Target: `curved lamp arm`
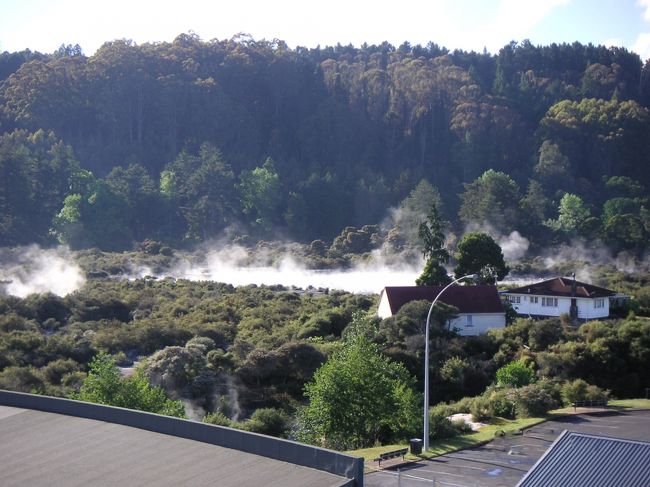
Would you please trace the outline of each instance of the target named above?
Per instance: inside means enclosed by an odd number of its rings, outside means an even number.
[[[423,443],[423,448],[426,453],[429,447],[429,327],[432,311],[437,301],[440,297],[448,288],[464,279],[476,278],[476,274],[471,274],[460,277],[454,280],[442,289],[431,303],[427,317],[425,329],[425,367],[424,382],[425,388],[424,393],[423,420],[424,424]]]

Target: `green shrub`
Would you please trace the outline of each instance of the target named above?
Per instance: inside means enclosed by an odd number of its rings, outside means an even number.
[[[470,413],[472,405],[474,398],[472,397],[464,397],[456,402],[451,404],[452,409],[454,410],[452,414],[457,413]]]
[[[44,382],[41,372],[37,369],[31,366],[22,367],[16,366],[9,366],[0,372],[0,389],[4,389],[13,391],[29,393],[42,393],[44,390]]]
[[[510,419],[514,418],[515,414],[515,406],[512,400],[509,396],[509,390],[503,389],[497,389],[486,392],[487,400],[487,409],[490,417],[500,417]]]
[[[458,420],[451,421],[452,427],[456,430],[457,434],[465,434],[470,433],[473,431],[471,425],[461,419],[456,419]]]
[[[453,437],[459,435],[460,431],[457,426],[448,419],[447,416],[437,413],[430,413],[429,418],[429,436],[433,439],[440,439]]]
[[[198,336],[191,339],[186,343],[185,348],[193,348],[197,350],[204,355],[215,348],[215,342],[211,338],[203,336]]]
[[[209,413],[203,418],[203,422],[215,425],[229,427],[233,427],[231,420],[221,412],[217,411],[218,412]]]
[[[217,372],[230,371],[234,369],[235,365],[235,361],[232,355],[226,352],[221,348],[217,348],[208,352],[206,357],[209,365]]]
[[[553,400],[552,396],[537,384],[531,384],[511,391],[511,397],[515,405],[515,409],[517,418],[540,417],[544,416],[549,410],[557,406],[557,403]]]
[[[498,384],[503,386],[518,387],[522,387],[532,383],[535,379],[535,373],[532,367],[522,360],[513,361],[498,369],[496,373],[496,379]]]
[[[474,401],[474,397],[464,397],[456,402],[446,403],[442,402],[437,404],[430,409],[434,414],[440,414],[446,416],[450,416],[457,413],[470,413],[471,411],[472,402]]]
[[[484,421],[488,419],[492,416],[488,404],[488,398],[485,396],[477,396],[473,401],[471,407],[471,411],[472,417],[474,421]]]
[[[430,416],[433,415],[441,416],[445,417],[450,416],[455,413],[460,412],[455,409],[455,404],[440,403],[430,408]]]
[[[569,406],[578,401],[606,401],[609,397],[609,391],[601,389],[594,385],[589,384],[582,379],[577,379],[573,381],[567,382],[563,385],[561,394],[565,405]]]
[[[289,419],[286,413],[278,409],[272,408],[260,408],[255,411],[249,420],[244,423],[243,428],[248,431],[278,437],[286,437],[288,432],[289,424]]]
[[[60,385],[63,377],[66,375],[80,370],[80,365],[72,359],[58,359],[48,363],[48,364],[40,370],[44,378],[51,384],[56,385]]]
[[[563,404],[562,392],[562,388],[563,382],[557,379],[543,378],[536,382],[537,386],[538,385],[548,393],[558,405]]]

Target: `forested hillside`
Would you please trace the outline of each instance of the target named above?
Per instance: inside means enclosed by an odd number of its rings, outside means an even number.
[[[538,246],[581,238],[604,241],[613,251],[628,250],[642,255],[650,229],[647,200],[650,150],[650,65],[624,49],[574,43],[538,47],[526,42],[504,46],[498,54],[450,51],[431,43],[425,47],[391,44],[290,49],[283,41],[256,41],[246,36],[206,42],[191,34],[181,34],[174,41],[139,45],[121,40],[105,43],[93,56],[85,56],[77,46],[63,46],[56,54],[4,53],[0,56],[0,246],[61,241],[77,248],[126,249],[148,238],[179,246],[208,239],[235,225],[239,234],[262,238],[281,237],[304,241],[335,238],[344,227],[377,224],[424,179],[440,193],[442,215],[460,230],[473,222],[487,223],[503,235],[516,230]]]

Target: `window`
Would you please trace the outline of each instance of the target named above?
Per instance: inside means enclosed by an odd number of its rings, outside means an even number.
[[[473,325],[473,320],[472,315],[467,315],[466,318],[466,326],[468,327],[472,327]]]
[[[594,308],[604,308],[604,298],[598,298],[594,300]]]
[[[542,297],[542,306],[545,307],[557,307],[558,305],[558,299],[556,298],[552,298]]]
[[[521,302],[521,298],[520,296],[516,296],[508,295],[508,301],[512,302],[510,303],[514,303],[518,304]]]
[[[538,297],[536,296],[531,296],[530,299],[530,303],[533,304],[537,304],[538,302]]]

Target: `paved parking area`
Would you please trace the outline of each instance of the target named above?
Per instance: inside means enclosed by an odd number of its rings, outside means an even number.
[[[630,411],[624,412],[606,411],[593,413],[573,415],[550,421],[526,429],[522,435],[515,435],[497,438],[488,444],[404,466],[399,472],[386,470],[367,474],[365,478],[365,485],[369,487],[420,487],[427,486],[448,487],[514,487],[559,435],[565,429],[582,433],[637,440],[650,441],[650,411]]]

